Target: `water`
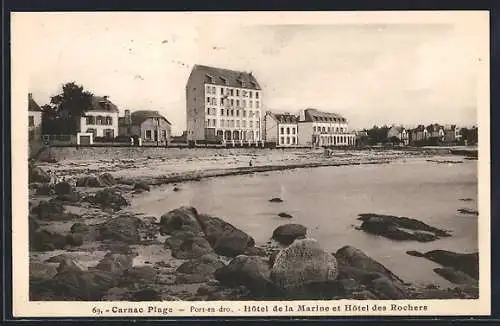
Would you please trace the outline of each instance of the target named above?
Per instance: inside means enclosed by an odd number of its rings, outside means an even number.
[[[440,164],[428,162],[424,159],[408,159],[385,165],[370,165],[314,168],[207,179],[201,181],[180,184],[181,192],[172,192],[172,184],[153,189],[151,193],[133,200],[133,207],[147,214],[159,216],[179,206],[188,205],[196,207],[198,211],[220,217],[252,235],[258,244],[268,241],[274,229],[281,224],[298,223],[307,226],[309,236],[316,238],[327,251],[332,252],[347,244],[357,247],[379,261],[406,281],[416,283],[435,283],[445,286],[451,285],[431,270],[439,265],[422,258],[412,257],[406,254],[407,250],[425,251],[439,249],[461,252],[478,251],[478,232],[477,217],[457,213],[458,208],[468,208],[477,210],[477,162],[465,160],[462,164]],[[367,234],[354,228],[360,222],[356,220],[359,213],[376,213],[412,217],[434,226],[452,231],[454,236],[427,243],[420,243],[412,241],[398,242],[381,237]],[[277,216],[281,211],[293,215],[294,219],[284,219]],[[273,197],[282,197],[284,203],[271,203],[267,200]],[[460,201],[461,198],[471,198],[473,201]]]

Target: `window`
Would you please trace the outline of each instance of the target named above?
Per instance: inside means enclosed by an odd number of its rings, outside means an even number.
[[[225,126],[225,120],[221,120],[220,122],[220,126],[223,127]]]
[[[232,107],[234,104],[234,100],[232,99],[230,101]]]
[[[243,120],[242,123],[242,127],[245,128],[246,128],[246,120]]]
[[[292,144],[295,145],[296,138],[294,137],[292,137]]]
[[[216,92],[216,88],[214,85],[212,88],[212,94],[214,94],[215,96]]]
[[[339,132],[339,128],[337,126],[336,128],[336,132],[338,133]]]
[[[256,103],[256,108],[259,108],[259,101],[256,101],[255,105]]]
[[[284,144],[284,137],[281,137],[280,140],[280,144]]]
[[[236,106],[239,106],[240,104],[240,100],[236,100]]]
[[[207,103],[210,104],[211,102],[211,98],[209,97],[207,97]]]
[[[224,109],[220,109],[220,115],[223,116],[224,114]]]
[[[207,114],[210,115],[211,114],[210,109],[211,108],[207,108]]]
[[[331,131],[331,127],[328,127],[328,133],[332,132]]]
[[[249,102],[249,107],[252,108],[253,108],[253,102],[251,99]]]
[[[235,90],[231,89],[230,90],[230,96],[233,96],[234,94],[233,90],[234,91]]]
[[[29,133],[29,140],[34,140],[35,136],[35,132],[34,130],[30,130]],[[29,117],[32,118],[34,117]]]
[[[224,98],[221,98],[220,101],[220,106],[223,106],[224,104]]]
[[[220,89],[220,95],[224,95],[224,89],[222,86]]]
[[[313,132],[316,132],[316,127],[313,127]]]
[[[249,112],[248,116],[251,117],[253,117],[253,111],[249,111]]]
[[[94,125],[95,123],[95,117],[93,116],[87,116],[86,119],[86,124],[89,125]]]
[[[215,127],[216,127],[216,120],[214,119],[212,119],[212,126]]]
[[[326,132],[326,128],[324,127],[322,127],[322,132]]]
[[[286,130],[288,135],[289,133],[290,135],[290,129],[288,126]]]
[[[290,137],[286,137],[286,140],[287,144],[290,144]]]
[[[243,117],[246,117],[246,111],[244,110],[242,111]]]
[[[258,99],[259,99],[259,92],[256,92],[255,94],[255,98]]]
[[[284,129],[282,126],[280,129],[280,133],[283,134],[284,134]]]
[[[35,126],[34,125],[34,118],[33,116],[29,116],[29,127]]]
[[[236,92],[236,96],[239,96],[239,90],[237,88]]]
[[[113,120],[112,117],[108,116],[105,118],[106,124],[107,125],[112,125]]]
[[[236,110],[236,116],[240,116],[239,115],[240,110]]]
[[[156,130],[154,130],[154,141],[158,141],[158,131]]]
[[[246,100],[242,100],[242,107],[246,107]]]
[[[162,130],[162,138],[163,140],[167,140],[167,135],[166,130]]]
[[[150,136],[152,135],[151,130],[146,130],[145,133],[145,137],[147,140],[151,140],[152,137]]]
[[[249,93],[249,97],[252,98],[253,96],[253,94],[251,90]]]
[[[210,86],[206,86],[206,93],[209,94],[210,94],[210,90],[211,90]]]
[[[249,127],[252,128],[253,128],[253,121],[249,121]]]
[[[236,123],[236,127],[240,127],[240,120],[237,120]]]
[[[231,110],[231,116],[234,116],[234,110]]]
[[[96,119],[96,124],[99,125],[103,125],[104,123],[104,117],[102,116],[97,116]]]
[[[295,136],[296,130],[295,128],[294,128],[292,128],[292,134],[294,134]]]

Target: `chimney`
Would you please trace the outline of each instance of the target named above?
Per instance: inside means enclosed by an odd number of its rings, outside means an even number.
[[[125,124],[131,124],[131,115],[130,110],[126,109],[124,112],[124,120]]]
[[[103,96],[104,101],[106,101],[107,102],[109,98],[109,96],[105,95],[107,96]]]
[[[28,100],[32,100],[33,98],[32,93],[28,93]]]

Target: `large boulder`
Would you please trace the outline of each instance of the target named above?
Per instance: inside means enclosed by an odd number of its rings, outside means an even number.
[[[54,187],[55,193],[58,195],[65,195],[69,194],[73,191],[72,186],[67,182],[65,181],[57,183]]]
[[[128,269],[132,268],[134,256],[132,255],[121,254],[111,253],[107,253],[104,257],[98,264],[95,269],[111,273],[112,274],[121,276]]]
[[[216,270],[215,273],[215,278],[223,285],[231,287],[245,286],[250,292],[253,298],[272,298],[281,297],[282,291],[272,283],[270,279],[270,270],[266,260],[262,257],[254,256],[239,255],[231,260],[229,264]]]
[[[99,240],[110,240],[121,241],[126,243],[133,244],[137,243],[141,241],[140,230],[144,223],[138,218],[133,216],[119,216],[101,224],[97,228],[99,232]]]
[[[450,267],[446,267],[444,268],[437,268],[433,269],[433,271],[444,278],[452,283],[456,284],[465,285],[477,285],[478,281],[467,274],[463,272]]]
[[[299,238],[304,238],[307,232],[307,228],[300,224],[286,224],[278,227],[273,231],[272,238],[280,243],[285,245],[289,245],[295,240]]]
[[[206,254],[197,259],[190,260],[180,265],[175,271],[180,274],[177,277],[177,283],[198,283],[205,282],[213,278],[216,270],[225,266],[223,262],[218,259],[216,255],[210,254]]]
[[[158,272],[156,269],[150,266],[134,266],[136,267],[129,268],[124,271],[123,275],[120,280],[120,286],[127,286],[135,284],[143,285],[146,284],[155,284],[157,280]]]
[[[149,184],[143,181],[140,181],[136,183],[135,182],[133,190],[137,190],[150,191],[150,187]]]
[[[46,230],[39,230],[30,235],[29,246],[31,251],[50,251],[58,249],[63,249],[67,245],[67,241],[66,236],[57,233],[53,233]]]
[[[29,185],[35,190],[36,194],[39,195],[46,196],[53,195],[54,191],[54,187],[53,184],[47,183],[33,183]]]
[[[400,278],[380,263],[367,255],[359,249],[352,246],[345,246],[339,249],[338,249],[335,255],[339,264],[341,277],[348,278],[352,278],[358,281],[363,282],[367,280],[367,277],[374,277],[368,275],[373,275],[384,276],[400,284],[404,283]]]
[[[61,221],[65,221],[75,219],[79,217],[77,214],[71,213],[66,212],[64,207],[60,202],[52,200],[48,201],[40,201],[38,205],[32,208],[32,212],[36,215],[38,219],[42,220]]]
[[[463,272],[475,279],[479,279],[479,253],[457,253],[449,251],[443,250],[433,250],[423,254],[424,257],[437,263],[445,267],[450,267]]]
[[[371,281],[367,286],[371,293],[373,293],[378,299],[383,300],[399,300],[406,299],[407,295],[405,289],[402,285],[392,281],[392,280],[384,276],[379,277],[374,277]]]
[[[209,253],[213,253],[213,249],[205,238],[191,234],[187,234],[185,233],[179,233],[171,237],[166,239],[165,247],[171,249],[173,258],[181,259],[192,259],[197,258]]]
[[[115,185],[117,183],[113,176],[109,173],[102,173],[98,178],[99,181],[103,186],[108,187]]]
[[[271,270],[271,278],[274,283],[291,296],[300,295],[307,291],[314,283],[327,284],[336,280],[338,273],[338,266],[335,257],[329,254],[322,249],[317,241],[313,239],[298,239],[278,254]]]
[[[161,216],[160,223],[160,234],[172,234],[177,231],[189,231],[195,234],[200,233],[202,230],[200,225],[198,221],[198,215],[197,210],[193,207],[182,207],[172,210],[165,214]]]
[[[29,170],[29,181],[30,183],[35,182],[44,183],[48,183],[52,180],[49,174],[41,168],[34,166],[36,167],[31,167]]]
[[[375,214],[369,213],[371,214],[360,214],[358,219],[362,221],[362,225],[358,228],[370,234],[380,235],[393,240],[413,240],[421,242],[426,242],[433,241],[441,237],[447,237],[452,235],[447,231],[430,226],[418,220],[405,217],[400,217],[389,215]]]
[[[45,280],[50,279],[57,274],[57,268],[55,264],[45,263],[34,261],[30,261],[29,264],[29,276],[30,280],[36,280],[34,279]]]
[[[255,245],[255,241],[250,235],[219,218],[203,215],[199,215],[198,218],[206,238],[211,245],[218,254],[229,257],[234,257],[238,255],[243,254]]]
[[[97,191],[94,196],[89,197],[90,201],[95,204],[97,204],[105,208],[111,208],[115,210],[119,210],[124,206],[128,206],[129,202],[124,198],[120,192],[114,189],[108,188]]]

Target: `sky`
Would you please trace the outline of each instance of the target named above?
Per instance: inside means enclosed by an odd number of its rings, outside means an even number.
[[[269,110],[294,113],[309,107],[345,115],[353,129],[393,123],[409,125],[435,123],[467,125],[476,123],[478,75],[479,64],[486,59],[479,49],[477,32],[465,21],[433,20],[429,22],[409,22],[378,19],[374,22],[360,20],[338,23],[333,19],[281,19],[278,15],[245,19],[229,14],[221,16],[162,13],[139,14],[97,13],[79,14],[33,13],[18,17],[23,32],[12,38],[32,59],[25,65],[29,75],[28,91],[40,105],[48,103],[51,96],[57,94],[65,82],[75,81],[96,95],[106,95],[122,110],[158,110],[171,121],[174,134],[180,134],[185,128],[185,86],[193,64],[201,64],[230,69],[252,72],[263,88],[263,107]]]

